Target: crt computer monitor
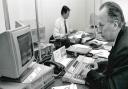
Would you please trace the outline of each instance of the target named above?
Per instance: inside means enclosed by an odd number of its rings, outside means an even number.
[[[0,76],[3,76],[11,78],[19,78],[21,74],[25,71],[33,60],[34,59],[32,40],[31,31],[29,26],[24,26],[22,27],[17,28],[14,30],[9,30],[4,32],[0,34]]]

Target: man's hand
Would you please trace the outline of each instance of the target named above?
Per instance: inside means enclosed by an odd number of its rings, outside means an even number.
[[[84,78],[86,78],[86,77],[88,73],[91,69],[89,67],[85,67],[87,68],[83,69],[83,73],[82,71],[81,76]]]
[[[98,69],[98,65],[95,61],[94,63],[89,64],[91,69],[93,70],[97,70]]]
[[[95,61],[95,63],[88,64],[85,68],[81,74],[82,77],[85,78],[86,78],[87,75],[90,70],[94,70],[98,69],[98,65]]]

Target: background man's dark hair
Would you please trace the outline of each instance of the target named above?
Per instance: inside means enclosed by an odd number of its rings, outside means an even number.
[[[123,13],[119,5],[113,2],[105,2],[102,6],[101,4],[100,10],[105,7],[106,7],[108,12],[108,16],[114,21],[115,20],[119,21],[118,22],[119,27],[123,27],[121,26],[125,24],[125,21]]]
[[[70,11],[69,7],[68,7],[64,5],[61,10],[61,15],[63,15],[63,14],[68,12],[69,11]]]

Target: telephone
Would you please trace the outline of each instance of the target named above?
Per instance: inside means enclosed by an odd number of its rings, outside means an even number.
[[[89,63],[93,63],[94,61],[94,59],[89,57],[81,56],[82,55],[78,56],[78,57],[74,62],[69,68],[66,72],[62,79],[63,81],[70,82],[74,83],[85,84],[85,80],[82,76],[82,74],[81,76],[82,72],[84,72],[84,68],[86,67],[91,68],[91,66],[87,64]]]
[[[56,74],[55,78],[57,78],[63,76],[65,73],[65,67],[61,64],[57,62],[50,61],[46,61],[45,63],[44,61],[44,65],[51,66],[52,65],[56,66],[54,68],[54,74]]]

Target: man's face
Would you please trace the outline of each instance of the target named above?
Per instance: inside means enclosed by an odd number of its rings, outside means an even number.
[[[99,29],[101,32],[101,36],[107,41],[115,41],[116,38],[118,33],[119,32],[117,28],[119,27],[117,26],[116,26],[114,22],[110,22],[110,18],[107,13],[107,8],[105,7],[103,8],[99,11],[98,20],[99,18]]]
[[[67,13],[64,13],[63,16],[64,19],[68,19],[70,12],[71,11],[67,11]]]

